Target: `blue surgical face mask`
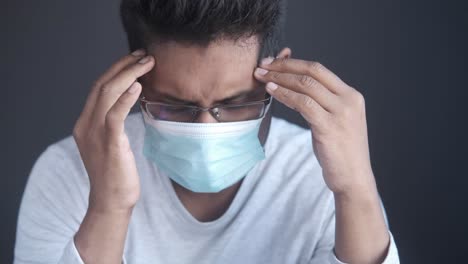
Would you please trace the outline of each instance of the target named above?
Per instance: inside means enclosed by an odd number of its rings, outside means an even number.
[[[264,150],[259,141],[258,134],[262,119],[237,122],[215,123],[189,123],[155,120],[148,116],[146,112],[142,111],[146,127],[146,133],[144,143],[144,155],[153,162],[163,172],[173,180],[182,186],[194,192],[215,193],[231,186],[243,178],[257,163],[265,158]]]

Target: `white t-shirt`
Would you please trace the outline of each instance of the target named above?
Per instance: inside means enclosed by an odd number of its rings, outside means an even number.
[[[312,150],[310,131],[280,119],[273,118],[265,148],[266,158],[255,166],[247,175],[228,210],[219,218],[211,222],[199,222],[185,208],[176,195],[169,178],[160,172],[154,164],[143,155],[142,151],[145,129],[141,113],[130,114],[126,121],[126,129],[136,160],[141,182],[141,197],[133,211],[126,240],[123,263],[234,263],[278,263],[341,264],[333,253],[335,226],[335,217],[333,195],[324,182],[321,168]],[[20,209],[14,263],[49,263],[83,264],[74,244],[73,238],[83,220],[88,204],[89,180],[73,138],[69,137],[50,146],[36,162],[29,178]],[[398,252],[393,237],[390,232],[391,244],[384,263],[399,263]]]

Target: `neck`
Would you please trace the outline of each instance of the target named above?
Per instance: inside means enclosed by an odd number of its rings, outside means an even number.
[[[217,193],[196,193],[189,190],[171,180],[175,191],[180,200],[184,206],[192,215],[196,219],[201,222],[208,222],[216,220],[226,212],[240,187],[243,180]]]

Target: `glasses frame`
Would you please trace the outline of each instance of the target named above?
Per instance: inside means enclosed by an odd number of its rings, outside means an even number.
[[[273,97],[269,94],[267,94],[267,98],[260,100],[243,103],[237,104],[224,104],[226,105],[219,104],[209,107],[204,108],[199,106],[178,104],[171,104],[148,100],[142,95],[139,99],[142,108],[152,119],[157,120],[163,120],[157,118],[152,115],[148,109],[148,105],[172,106],[175,107],[184,107],[188,109],[193,109],[193,117],[191,122],[194,122],[201,112],[205,112],[207,111],[219,122],[227,123],[228,122],[236,122],[234,121],[223,121],[219,120],[219,109],[222,108],[239,107],[255,105],[260,104],[264,104],[263,113],[259,118],[263,118],[268,111],[271,105],[272,99]],[[190,123],[189,121],[184,123]]]

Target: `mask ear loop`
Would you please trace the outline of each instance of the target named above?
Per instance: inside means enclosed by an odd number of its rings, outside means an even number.
[[[273,102],[273,97],[270,95],[268,99],[268,103],[266,104],[266,108],[262,116],[262,118],[264,118],[270,109],[271,106]]]
[[[153,118],[153,117],[149,111],[148,111],[147,107],[147,103],[145,97],[142,95],[141,95],[138,101],[139,101],[140,110],[145,113],[152,118]]]

